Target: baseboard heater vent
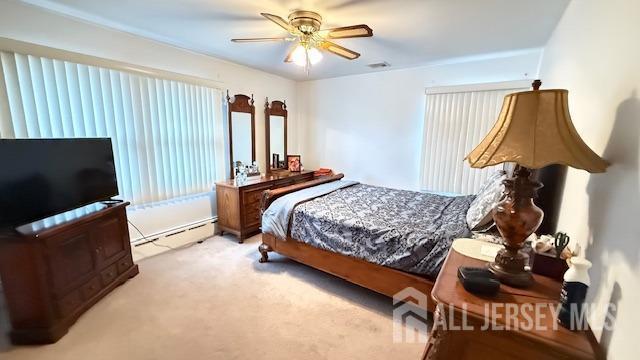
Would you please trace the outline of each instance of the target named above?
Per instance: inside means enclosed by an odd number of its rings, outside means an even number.
[[[137,240],[132,244],[136,247],[152,242],[159,240],[160,238],[157,237],[152,239],[147,239]]]
[[[189,230],[192,230],[190,229],[187,229],[183,230],[175,232],[168,234],[165,236],[166,238],[174,236],[179,234],[184,233]]]
[[[207,225],[207,223],[203,224],[195,226],[194,226],[188,229],[188,230],[192,230],[203,227]],[[213,223],[214,223],[214,221],[210,222]]]
[[[211,219],[202,221],[171,229],[169,229],[163,232],[157,233],[152,234],[143,238],[139,238],[132,241],[132,245],[136,247],[165,238],[169,238],[178,235],[186,233],[193,230],[201,228],[210,224],[215,224],[217,221],[217,217]]]

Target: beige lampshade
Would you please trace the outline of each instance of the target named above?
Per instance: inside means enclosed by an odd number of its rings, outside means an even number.
[[[481,168],[507,162],[514,162],[525,167],[535,169],[552,164],[562,164],[594,173],[604,172],[608,164],[586,145],[577,132],[572,123],[568,108],[568,91],[561,89],[537,90],[514,93],[506,96],[498,120],[490,131],[482,141],[466,158],[472,167]]]

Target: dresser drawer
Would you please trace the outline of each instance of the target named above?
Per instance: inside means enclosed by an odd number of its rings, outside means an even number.
[[[68,294],[56,303],[56,307],[57,307],[60,318],[65,318],[72,314],[76,310],[83,304],[83,299],[80,290],[76,290]]]
[[[90,299],[98,293],[101,289],[102,288],[100,278],[96,276],[91,280],[89,282],[82,286],[81,290],[84,300],[88,300]]]
[[[262,194],[265,190],[269,190],[269,188],[260,188],[262,189],[248,191],[243,193],[243,204],[246,205],[250,204],[259,203],[261,199],[262,195]]]
[[[245,224],[248,226],[252,226],[259,225],[261,222],[261,210],[259,204],[255,204],[258,206],[249,207],[249,205],[245,210],[244,216]]]
[[[128,270],[133,266],[133,262],[131,256],[127,256],[117,262],[118,273],[121,274]]]
[[[106,270],[101,271],[101,277],[102,285],[106,287],[107,286],[112,283],[117,276],[118,274],[118,264],[116,263],[105,269]]]
[[[296,183],[295,179],[280,179],[282,180],[278,180],[275,184],[275,187],[284,187],[292,185]]]

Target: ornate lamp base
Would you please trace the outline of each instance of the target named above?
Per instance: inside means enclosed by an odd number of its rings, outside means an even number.
[[[533,199],[535,191],[543,185],[529,179],[531,173],[529,169],[518,166],[514,172],[514,177],[504,181],[506,197],[495,209],[493,215],[496,225],[504,240],[504,248],[499,251],[494,261],[489,266],[489,270],[495,274],[499,281],[512,286],[521,287],[529,286],[534,282],[530,271],[525,269],[529,257],[521,251],[525,241],[541,224],[543,217],[543,211],[534,204]]]
[[[505,248],[499,251],[494,261],[488,265],[488,269],[495,275],[501,283],[516,287],[529,287],[533,282],[533,278],[530,270],[524,269],[528,259],[528,256],[520,251],[511,251]]]

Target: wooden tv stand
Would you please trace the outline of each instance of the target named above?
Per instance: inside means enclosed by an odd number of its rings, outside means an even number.
[[[0,234],[0,274],[7,302],[12,328],[10,335],[14,344],[30,344],[53,343],[66,334],[70,326],[86,311],[115,288],[138,274],[138,267],[133,263],[125,208],[130,204],[125,202],[109,206],[96,204],[84,215],[69,218],[52,226],[53,218],[18,228],[16,232]]]

